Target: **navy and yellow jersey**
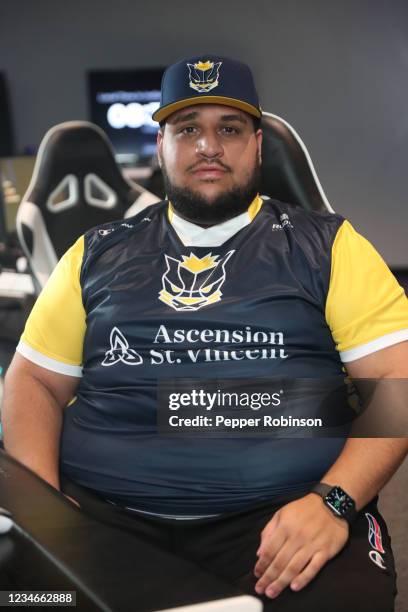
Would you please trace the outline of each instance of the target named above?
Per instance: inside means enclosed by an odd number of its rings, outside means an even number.
[[[256,198],[246,213],[207,230],[178,218],[166,202],[156,204],[125,222],[115,222],[89,231],[63,256],[32,311],[18,347],[19,353],[45,368],[81,378],[75,401],[65,410],[61,449],[61,470],[73,479],[115,501],[151,512],[195,514],[224,512],[301,487],[320,479],[339,454],[345,440],[332,438],[308,439],[176,439],[156,434],[156,380],[172,378],[267,378],[273,376],[315,378],[342,375],[343,364],[408,338],[408,308],[406,296],[375,249],[339,215],[307,212],[275,201]]]

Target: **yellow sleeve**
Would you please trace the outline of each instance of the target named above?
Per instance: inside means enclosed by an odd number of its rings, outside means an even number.
[[[382,258],[370,243],[355,231],[349,222],[344,221],[337,233],[332,250],[332,262],[330,284],[326,304],[326,319],[343,362],[351,361],[396,343],[408,339],[408,301],[403,288],[402,289]]]
[[[84,336],[86,327],[86,317],[83,305],[80,282],[80,273],[84,249],[84,239],[82,235],[76,242],[63,256],[52,273],[47,283],[40,294],[31,312],[27,321],[17,349],[22,355],[41,366],[65,374],[76,376],[81,376],[81,368]]]

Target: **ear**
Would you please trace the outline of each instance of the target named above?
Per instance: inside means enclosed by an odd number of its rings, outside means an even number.
[[[158,162],[161,169],[162,166],[162,159],[163,141],[164,135],[162,129],[163,128],[159,128],[157,135],[157,154]]]
[[[262,161],[262,147],[263,133],[261,129],[258,129],[255,135],[257,140],[258,156],[259,162],[261,165]]]

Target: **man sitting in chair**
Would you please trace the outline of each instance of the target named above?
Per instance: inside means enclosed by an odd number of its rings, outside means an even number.
[[[263,599],[266,610],[391,610],[395,592],[395,573],[388,532],[376,505],[376,496],[404,458],[408,445],[404,438],[234,436],[178,437],[158,433],[156,396],[159,379],[237,379],[320,379],[348,375],[354,378],[406,378],[408,358],[408,307],[405,294],[373,247],[338,214],[311,212],[259,196],[262,132],[260,128],[261,111],[250,68],[238,61],[206,54],[170,65],[163,76],[161,105],[153,117],[160,123],[157,148],[168,200],[152,206],[125,223],[119,221],[90,230],[71,247],[59,263],[31,313],[6,380],[4,415],[5,448],[9,453],[94,515],[155,540]],[[160,588],[170,588],[163,573]]]

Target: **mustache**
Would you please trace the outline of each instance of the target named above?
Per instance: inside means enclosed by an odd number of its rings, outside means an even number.
[[[226,172],[231,172],[231,168],[230,167],[219,160],[215,160],[206,162],[201,161],[197,162],[186,168],[188,172],[193,172],[198,169],[205,169],[205,167],[209,166],[213,166],[217,165],[221,168]]]

